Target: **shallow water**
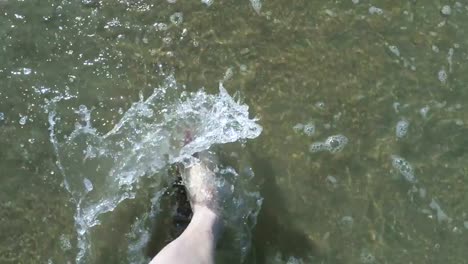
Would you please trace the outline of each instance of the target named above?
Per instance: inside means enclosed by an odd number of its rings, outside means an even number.
[[[144,263],[154,249],[147,248],[151,239],[163,233],[160,223],[170,223],[170,206],[164,204],[166,186],[170,185],[169,164],[211,145],[218,151],[222,172],[234,187],[235,202],[227,213],[241,230],[232,229],[220,243],[220,263],[324,263],[467,263],[468,201],[466,197],[468,176],[467,103],[468,17],[468,5],[461,1],[410,1],[402,2],[351,0],[327,1],[286,0],[236,1],[137,1],[22,1],[0,0],[0,184],[0,263]],[[188,126],[197,131],[200,141],[187,152],[183,152],[183,135]],[[97,206],[103,210],[83,226],[81,221],[87,206]],[[235,99],[223,110],[216,107],[232,95]],[[220,81],[230,96],[219,92]],[[259,136],[256,130],[255,122],[263,128]]]

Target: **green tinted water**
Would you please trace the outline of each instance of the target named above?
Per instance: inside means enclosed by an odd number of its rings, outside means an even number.
[[[104,133],[110,130],[141,94],[145,97],[164,80],[160,71],[173,72],[176,80],[193,92],[203,87],[215,94],[220,80],[230,93],[238,92],[264,129],[261,136],[246,143],[239,157],[229,157],[233,165],[247,159],[255,174],[255,184],[264,201],[253,236],[248,263],[285,263],[290,256],[305,263],[466,263],[468,220],[467,198],[468,162],[467,91],[468,5],[461,1],[305,1],[263,1],[258,13],[249,1],[215,1],[209,6],[199,1],[62,1],[22,1],[0,0],[0,182],[0,263],[73,263],[76,255],[75,207],[63,185],[63,177],[56,165],[57,158],[50,140],[47,109],[52,98],[62,98],[55,111],[61,115],[59,130],[64,136],[73,131],[77,116],[75,111],[81,103],[93,109],[93,126]],[[108,225],[96,228],[95,263],[125,262],[126,239],[123,235],[140,212],[150,210],[146,198],[122,203]],[[310,151],[311,144],[324,141],[331,135],[344,135],[348,141],[341,152]],[[396,155],[410,163],[415,180],[399,171]],[[395,131],[400,120],[409,123],[407,133]],[[140,197],[151,197],[154,188],[141,189]]]

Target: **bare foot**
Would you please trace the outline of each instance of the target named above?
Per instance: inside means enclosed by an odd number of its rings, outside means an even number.
[[[197,209],[204,208],[210,209],[214,213],[218,215],[220,209],[219,206],[219,197],[218,182],[215,173],[209,168],[207,158],[200,155],[200,161],[188,168],[186,168],[182,174],[182,178],[184,182],[193,211],[195,212]]]

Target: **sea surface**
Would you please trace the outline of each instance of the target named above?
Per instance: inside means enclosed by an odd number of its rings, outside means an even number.
[[[217,263],[273,264],[436,263],[455,264],[468,263],[468,21],[468,2],[447,0],[408,1],[364,0],[79,0],[0,0],[0,263],[136,263],[147,263],[171,237],[170,232],[174,227],[174,164],[191,165],[194,153],[209,149],[217,155],[217,174],[224,181],[223,214],[227,226],[218,248]]]

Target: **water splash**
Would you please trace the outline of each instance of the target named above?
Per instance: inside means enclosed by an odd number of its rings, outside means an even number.
[[[92,111],[85,106],[80,106],[76,112],[80,117],[80,121],[75,124],[75,130],[61,142],[57,138],[55,128],[58,119],[55,111],[49,111],[50,138],[57,156],[57,164],[65,179],[65,186],[70,193],[76,206],[75,222],[77,230],[79,252],[76,258],[77,263],[87,262],[92,243],[90,235],[92,228],[100,224],[100,216],[114,210],[122,201],[135,198],[137,186],[141,177],[154,175],[168,164],[189,160],[194,153],[208,149],[211,145],[232,142],[242,139],[251,139],[260,135],[262,128],[256,123],[256,119],[249,118],[248,107],[235,101],[220,84],[218,95],[210,95],[202,90],[191,94],[179,90],[173,78],[169,77],[164,85],[154,90],[153,94],[145,100],[142,98],[128,109],[116,126],[105,135],[93,128],[91,121]],[[184,145],[184,136],[187,131],[191,132],[193,139],[189,144]],[[153,179],[160,182],[162,179]]]

